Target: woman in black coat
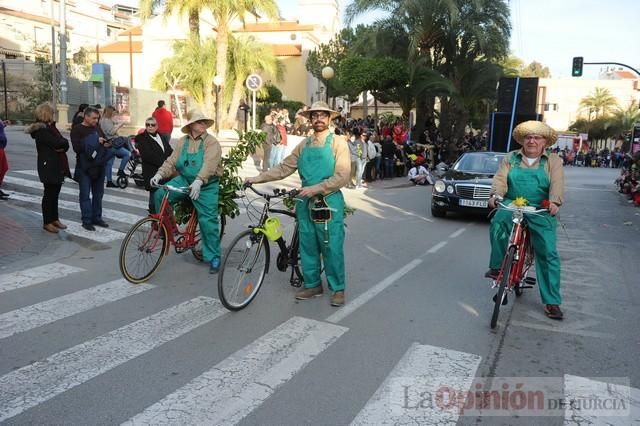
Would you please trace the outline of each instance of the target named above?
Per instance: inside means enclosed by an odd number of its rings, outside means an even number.
[[[53,120],[54,110],[50,104],[44,103],[36,107],[35,112],[36,122],[24,129],[35,140],[37,151],[37,164],[39,177],[44,186],[44,191],[42,202],[43,230],[53,233],[58,233],[59,229],[64,229],[68,227],[60,222],[58,214],[58,198],[65,175],[68,174],[68,163],[66,159],[66,152],[69,147],[69,143],[58,131]]]
[[[160,167],[173,151],[169,143],[163,140],[158,132],[158,126],[155,118],[151,117],[145,120],[145,131],[135,136],[135,143],[140,155],[142,163],[142,170],[145,187],[150,192],[149,197],[149,214],[156,213],[153,195],[156,189],[150,186],[150,180],[157,172]]]

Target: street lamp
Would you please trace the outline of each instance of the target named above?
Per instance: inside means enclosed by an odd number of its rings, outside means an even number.
[[[224,81],[222,77],[217,75],[213,78],[213,82],[216,88],[215,112],[215,128],[216,136],[218,136],[220,128],[219,123],[219,114],[220,104],[219,100],[220,94],[220,89]]]
[[[331,66],[326,66],[322,69],[321,74],[326,83],[326,101],[328,105],[329,99],[329,89],[328,80],[332,79],[335,75],[334,70]]]

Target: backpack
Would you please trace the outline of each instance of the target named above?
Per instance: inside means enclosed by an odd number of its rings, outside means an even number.
[[[275,133],[273,137],[272,144],[274,145],[278,145],[281,143],[282,139],[281,132],[280,134],[279,128],[278,130],[276,126],[275,129]]]
[[[367,142],[367,156],[369,160],[375,159],[377,155],[377,150],[375,146],[371,141]]]

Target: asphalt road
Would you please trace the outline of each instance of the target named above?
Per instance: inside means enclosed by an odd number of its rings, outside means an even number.
[[[272,271],[254,302],[242,312],[228,313],[218,302],[215,278],[189,254],[171,253],[148,283],[136,286],[123,282],[117,266],[118,234],[98,242],[81,235],[37,235],[44,252],[11,257],[0,270],[0,420],[8,424],[238,424],[247,425],[438,424],[607,424],[629,424],[640,421],[640,370],[637,366],[640,297],[634,292],[640,271],[640,213],[612,188],[617,170],[566,168],[567,192],[558,231],[563,270],[564,322],[555,322],[544,317],[536,287],[519,298],[511,297],[495,331],[489,328],[493,291],[483,277],[488,261],[488,222],[481,217],[432,218],[429,213],[430,188],[407,186],[402,179],[373,184],[365,192],[345,191],[346,201],[358,211],[347,220],[347,306],[337,309],[329,305],[329,296],[296,303],[286,274]],[[586,400],[584,394],[613,399],[611,388],[628,395],[629,411],[613,410],[614,417],[604,419],[605,410],[554,410],[547,399],[543,410],[474,410],[466,391],[515,389],[517,383],[567,399]],[[41,191],[35,170],[35,151],[30,140],[11,132],[8,153],[12,170],[3,188],[16,195],[0,205],[0,216],[10,215],[33,232],[39,225],[37,198]],[[132,187],[125,191],[109,189],[105,205],[114,217],[110,231],[125,233],[130,225],[124,219],[145,214],[146,194]],[[63,221],[79,221],[74,184],[64,185],[71,191],[61,196],[70,208],[61,210]],[[230,223],[223,245],[250,222],[244,214]],[[467,395],[467,400],[438,399],[445,388]],[[255,174],[254,165],[246,164],[245,176]],[[298,181],[291,177],[284,185],[295,186]],[[46,264],[44,272],[33,269]]]

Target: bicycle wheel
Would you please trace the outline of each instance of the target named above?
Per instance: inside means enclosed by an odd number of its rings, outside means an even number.
[[[269,244],[263,234],[254,234],[252,230],[246,230],[238,235],[230,244],[223,258],[218,276],[218,291],[221,302],[228,310],[237,311],[243,309],[255,298],[265,278],[270,258]]]
[[[126,235],[122,243],[119,256],[119,264],[121,272],[128,281],[135,284],[141,283],[147,280],[156,270],[160,264],[167,250],[169,243],[166,229],[157,218],[152,218],[148,217],[141,220],[134,225]]]
[[[509,281],[514,258],[515,256],[516,246],[510,246],[507,252],[501,273],[501,278],[494,304],[494,307],[490,325],[492,329],[496,327],[500,308],[506,295],[506,291]]]

